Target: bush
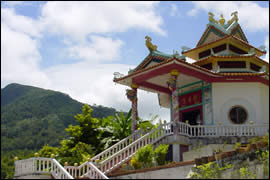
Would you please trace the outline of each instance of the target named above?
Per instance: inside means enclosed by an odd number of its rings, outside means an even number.
[[[137,168],[135,167],[138,163],[141,164],[136,167],[142,167],[140,166],[142,165],[144,167],[150,167],[152,166],[153,150],[153,145],[146,145],[146,146],[139,149],[136,153],[132,159],[133,159],[133,162],[132,161],[131,164],[132,166],[132,162],[134,165],[135,169]]]
[[[136,169],[140,169],[141,168],[141,164],[139,161],[138,163],[137,156],[133,156],[131,160],[131,166],[135,168]]]
[[[45,145],[38,151],[39,157],[45,157],[50,158],[51,156],[51,154],[57,155],[59,153],[59,149],[55,147],[50,146],[47,144]]]
[[[164,165],[166,161],[166,153],[167,155],[169,145],[164,144],[160,144],[162,145],[159,145],[159,147],[155,149],[154,154],[154,158],[158,165]]]

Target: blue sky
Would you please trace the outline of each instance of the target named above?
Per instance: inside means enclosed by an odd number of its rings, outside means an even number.
[[[213,12],[217,20],[222,12],[226,21],[230,19],[231,12],[238,11],[239,22],[250,44],[256,47],[264,44],[269,52],[269,1],[231,1],[222,2],[208,1],[202,2],[198,1],[194,2],[189,1],[141,2],[53,2],[38,2],[24,1],[9,2],[1,1],[1,89],[10,83],[20,83],[60,91],[68,94],[73,98],[83,103],[98,104],[115,108],[121,110],[128,111],[131,106],[125,95],[125,86],[113,84],[113,72],[119,72],[126,75],[128,70],[135,67],[150,53],[145,46],[145,35],[151,36],[153,44],[157,45],[159,51],[170,54],[175,50],[181,53],[181,46],[195,47],[205,29],[208,22],[208,11]],[[156,94],[139,91],[139,116],[149,119],[151,115],[159,114],[160,118],[169,120],[169,110],[158,107],[158,100]],[[269,62],[269,53],[261,58]]]

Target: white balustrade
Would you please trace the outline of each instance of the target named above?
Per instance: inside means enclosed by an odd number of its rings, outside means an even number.
[[[269,130],[269,125],[190,125],[186,123],[180,122],[178,122],[178,133],[185,136],[192,137],[206,137],[227,136],[262,136],[266,134]]]
[[[144,146],[148,144],[152,144],[158,141],[164,137],[170,134],[172,134],[171,125],[173,124],[171,121],[170,123],[162,124],[157,128],[151,131],[138,139],[116,153],[113,156],[109,157],[100,163],[100,168],[103,173],[106,174],[110,172],[114,169],[118,167],[123,163],[127,161],[135,154],[137,150]]]
[[[14,176],[17,177],[36,173],[39,174],[49,174],[53,175],[54,178],[59,179],[73,179],[73,177],[58,163],[55,159],[49,158],[44,158],[40,157],[38,158],[31,158],[23,160],[15,161],[15,172]]]
[[[100,153],[92,158],[91,157],[91,162],[94,163],[95,163],[96,160],[100,160],[100,161],[104,160],[120,151],[122,149],[126,147],[137,139],[144,135],[146,133],[142,130],[144,129],[141,129],[137,130],[131,135],[117,143],[112,146],[104,151]]]
[[[75,178],[82,177],[88,177],[94,179],[108,179],[108,177],[104,175],[101,171],[90,162],[86,161],[86,162],[77,167],[75,166],[64,166],[68,173]]]
[[[108,179],[106,175],[108,173],[130,159],[140,148],[149,144],[153,144],[167,136],[173,134],[172,130],[175,125],[177,128],[178,134],[190,137],[208,137],[231,136],[264,136],[269,130],[269,125],[220,125],[200,125],[196,126],[181,122],[176,123],[172,122],[162,124],[158,127],[147,133],[141,129],[136,131],[130,136],[124,139],[92,158],[89,163],[88,161],[77,167],[71,166],[62,167],[55,159],[47,158],[32,158],[24,160],[15,161],[15,172],[14,176],[17,177],[24,175],[33,173],[48,174],[48,173],[52,174],[55,179],[71,179],[79,177],[87,177],[97,179]]]
[[[55,179],[74,179],[60,164],[57,160],[53,159],[52,160],[51,162],[53,163],[51,171],[53,176],[54,176]]]

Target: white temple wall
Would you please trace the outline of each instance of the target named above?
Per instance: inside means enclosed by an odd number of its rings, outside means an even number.
[[[269,124],[269,86],[268,86],[264,84],[260,84],[261,96],[260,95],[261,99],[261,109],[263,113],[262,112],[263,117],[262,120],[263,120],[262,122],[266,124]]]
[[[238,105],[242,106],[246,109],[248,113],[248,117],[244,124],[248,124],[252,121],[254,121],[254,124],[266,122],[269,122],[269,110],[268,112],[269,104],[269,87],[264,85],[261,83],[251,83],[247,82],[245,83],[241,83],[235,82],[237,83],[212,83],[212,92],[214,124],[218,124],[219,121],[221,121],[223,125],[234,125],[229,119],[228,115],[230,110],[233,106]],[[268,92],[266,91],[268,87]]]

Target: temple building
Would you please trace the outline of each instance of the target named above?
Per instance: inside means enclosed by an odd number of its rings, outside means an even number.
[[[160,106],[169,108],[171,113],[170,120],[173,124],[173,134],[179,134],[181,130],[179,122],[188,124],[192,127],[227,127],[232,129],[236,127],[248,127],[252,125],[260,127],[269,126],[269,63],[259,57],[266,54],[265,46],[261,46],[256,48],[249,43],[243,31],[238,22],[238,16],[236,11],[231,14],[232,18],[226,23],[222,13],[219,20],[215,20],[213,13],[209,12],[209,22],[203,34],[194,48],[182,47],[181,55],[176,51],[172,54],[167,54],[159,51],[157,45],[152,44],[152,39],[146,35],[146,46],[149,50],[149,53],[136,68],[128,72],[128,75],[123,75],[119,73],[115,73],[114,82],[131,87],[126,93],[129,99],[132,103],[133,115],[133,131],[136,131],[136,121],[138,117],[137,106],[137,90],[141,90],[156,93]],[[181,152],[179,158],[173,160],[179,160],[183,159],[183,152],[190,150],[190,143],[183,143],[179,142],[176,146],[173,142],[173,154]],[[243,136],[241,128],[235,130],[239,137]],[[195,63],[187,63],[186,57],[193,59]],[[212,131],[204,129],[201,133],[206,134]],[[198,130],[191,132],[187,133],[199,133]],[[230,132],[222,135],[230,136]],[[255,130],[259,133],[260,128]],[[231,136],[236,135],[231,132]],[[261,133],[264,133],[261,128]]]
[[[265,136],[269,131],[269,63],[260,58],[267,53],[264,46],[256,48],[250,45],[238,22],[237,12],[231,13],[232,17],[226,24],[222,14],[217,22],[213,14],[209,11],[209,22],[206,29],[197,44],[195,48],[182,47],[181,55],[176,51],[172,54],[168,54],[158,51],[157,45],[152,44],[152,39],[146,35],[146,43],[149,53],[135,69],[129,71],[127,75],[123,75],[118,72],[114,73],[114,82],[130,87],[126,92],[127,98],[132,102],[132,134],[113,145],[80,165],[69,166],[67,161],[63,167],[55,158],[55,154],[51,154],[51,158],[39,157],[35,152],[35,157],[23,160],[15,159],[15,170],[14,177],[20,179],[46,178],[65,179],[102,179],[107,179],[111,172],[118,170],[124,163],[128,163],[139,149],[151,143],[155,149],[161,144],[169,144],[169,150],[165,161],[186,161],[192,163],[204,155],[206,159],[216,153],[216,149],[228,151],[232,150],[237,142],[243,144],[248,143],[249,138],[257,136]],[[137,90],[143,90],[157,94],[160,106],[170,109],[170,119],[152,129],[137,129],[138,112],[137,107]],[[193,59],[194,63],[186,62],[187,57]],[[185,176],[180,173],[175,175],[179,177]]]

